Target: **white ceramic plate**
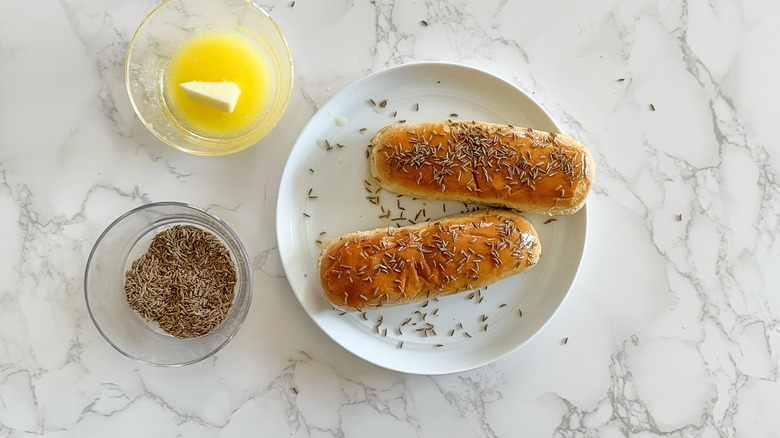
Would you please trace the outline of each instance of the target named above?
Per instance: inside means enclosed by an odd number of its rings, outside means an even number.
[[[519,348],[540,330],[559,308],[574,280],[582,256],[586,232],[586,213],[584,208],[578,214],[547,223],[548,217],[525,215],[536,227],[542,246],[542,260],[529,271],[503,280],[475,293],[467,292],[433,301],[360,313],[341,314],[333,309],[323,295],[317,271],[320,244],[346,233],[395,225],[389,221],[402,213],[412,219],[424,208],[417,220],[433,219],[465,210],[463,203],[417,200],[376,190],[368,171],[366,149],[374,133],[382,127],[404,120],[408,123],[453,119],[466,119],[526,126],[559,133],[559,129],[542,108],[516,87],[486,72],[462,65],[443,63],[417,63],[396,67],[370,75],[352,84],[335,96],[316,113],[301,133],[292,150],[282,177],[277,210],[277,230],[280,255],[290,285],[306,312],[332,339],[357,356],[382,367],[402,372],[428,375],[461,372],[487,364]],[[379,218],[389,209],[391,218]]]

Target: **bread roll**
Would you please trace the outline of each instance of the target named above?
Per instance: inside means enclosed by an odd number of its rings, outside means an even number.
[[[400,228],[392,228],[347,234],[329,244],[321,253],[318,264],[320,279],[325,295],[335,308],[346,311],[365,310],[386,306],[406,304],[482,287],[526,270],[538,262],[541,254],[541,247],[534,227],[520,214],[506,210],[486,209],[455,215],[435,221],[422,223]]]
[[[548,215],[570,215],[576,213],[584,204],[594,178],[595,168],[592,156],[582,144],[570,137],[526,128],[480,122],[446,121],[411,125],[393,125],[383,128],[373,137],[369,161],[372,175],[384,189],[396,193],[426,199],[451,200],[510,208],[530,213]]]

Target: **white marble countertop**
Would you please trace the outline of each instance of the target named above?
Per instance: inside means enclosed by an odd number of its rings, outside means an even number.
[[[503,437],[667,436],[676,437],[777,436],[780,432],[780,387],[778,383],[780,251],[778,240],[780,150],[774,130],[780,117],[779,5],[768,1],[745,2],[481,1],[266,1],[261,3],[286,33],[295,61],[295,86],[288,112],[270,136],[246,151],[220,158],[194,157],[172,149],[153,137],[134,114],[125,89],[123,63],[131,34],[157,0],[0,1],[0,221],[4,236],[0,262],[0,436],[86,436]],[[588,241],[580,273],[560,311],[533,341],[493,364],[465,373],[435,377],[399,374],[374,366],[348,353],[317,328],[292,294],[280,264],[275,235],[276,196],[284,163],[299,132],[314,112],[339,90],[367,74],[395,65],[422,60],[453,61],[481,68],[512,82],[535,98],[567,132],[589,146],[598,164],[597,182],[588,202]],[[157,368],[138,364],[117,352],[101,337],[88,316],[83,293],[84,266],[94,241],[111,221],[130,208],[165,199],[200,205],[226,220],[242,238],[254,265],[254,299],[245,324],[231,344],[206,361],[182,368]]]

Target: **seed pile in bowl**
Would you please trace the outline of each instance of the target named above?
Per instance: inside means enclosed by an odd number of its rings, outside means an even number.
[[[177,225],[156,235],[147,252],[134,262],[125,275],[125,294],[130,307],[148,320],[156,322],[162,330],[178,338],[191,338],[205,335],[217,327],[225,318],[233,303],[236,280],[236,270],[228,250],[216,236],[195,226]]]

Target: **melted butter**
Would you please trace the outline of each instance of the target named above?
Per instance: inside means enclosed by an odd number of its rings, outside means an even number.
[[[276,75],[274,65],[261,42],[256,40],[236,29],[228,28],[210,28],[194,34],[177,48],[169,60],[163,79],[163,88],[165,101],[174,117],[193,132],[209,137],[228,138],[240,135],[260,124],[271,105],[275,93]],[[242,91],[233,112],[226,112],[189,98],[179,84],[190,82],[233,82]]]

